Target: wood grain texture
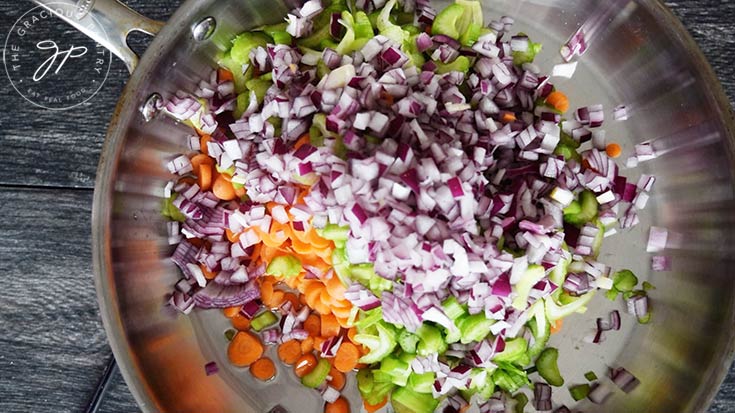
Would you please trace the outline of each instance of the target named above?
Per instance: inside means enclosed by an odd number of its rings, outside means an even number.
[[[53,112],[30,105],[14,92],[5,76],[0,76],[0,92],[4,98],[0,103],[4,116],[0,116],[0,161],[4,171],[0,176],[0,205],[11,205],[0,223],[0,274],[6,290],[0,296],[0,412],[6,413],[35,411],[78,412],[83,410],[110,355],[98,313],[92,277],[89,221],[94,178],[97,161],[110,115],[128,75],[123,65],[115,58],[105,87],[92,101],[76,109],[63,112]],[[683,21],[703,50],[722,82],[731,102],[735,102],[735,26],[735,2],[731,0],[682,0],[665,2]],[[118,373],[100,409],[106,413],[138,412],[135,402]],[[153,18],[165,20],[180,3],[174,0],[128,0],[126,4]],[[735,412],[735,369],[731,371],[709,413]],[[31,6],[30,2],[2,1],[0,5],[0,33],[6,33],[13,21]],[[133,42],[137,50],[143,50],[145,40],[137,36]],[[24,190],[23,186],[43,187]]]

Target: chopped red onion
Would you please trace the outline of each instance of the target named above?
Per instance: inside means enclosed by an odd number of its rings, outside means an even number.
[[[206,363],[204,367],[206,376],[210,376],[216,374],[219,372],[219,368],[216,362],[212,361],[207,363]]]
[[[612,370],[611,372],[611,376],[613,383],[626,393],[632,392],[641,382],[632,374],[624,368],[620,367]]]

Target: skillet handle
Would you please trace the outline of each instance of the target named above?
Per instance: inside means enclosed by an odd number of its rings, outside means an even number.
[[[133,31],[139,31],[151,35],[157,34],[165,23],[153,20],[139,14],[117,0],[31,0],[37,4],[44,7],[94,40],[122,59],[130,72],[134,70],[139,60],[137,55],[130,48],[127,43],[127,36]]]

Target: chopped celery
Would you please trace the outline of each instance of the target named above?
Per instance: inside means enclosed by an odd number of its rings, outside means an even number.
[[[515,402],[514,413],[524,413],[525,406],[528,404],[529,400],[527,396],[523,393],[518,393],[517,395],[512,398],[516,401]]]
[[[392,392],[391,399],[392,405],[396,413],[433,413],[440,401],[436,399],[430,394],[416,392],[405,387],[399,387]]]
[[[470,60],[465,56],[460,56],[451,63],[443,63],[439,61],[433,62],[437,65],[436,73],[441,74],[450,73],[448,72],[456,71],[465,73],[469,70],[470,66]]]
[[[373,26],[366,13],[362,11],[356,11],[354,18],[354,27],[355,35],[356,39],[371,39],[374,35]]]
[[[258,332],[277,323],[278,319],[276,315],[271,311],[265,311],[252,319],[251,324],[252,329]]]
[[[426,356],[435,353],[442,354],[447,348],[447,344],[439,329],[428,324],[424,324],[416,331],[416,335],[420,338],[417,348],[417,354],[421,356]]]
[[[542,43],[534,43],[529,40],[529,46],[527,51],[516,51],[512,53],[513,57],[513,64],[519,67],[526,63],[532,63],[534,60],[537,54],[541,52],[542,48]]]
[[[579,401],[585,398],[590,394],[591,388],[590,384],[585,383],[585,384],[578,385],[570,387],[569,390],[570,394],[575,401]]]
[[[289,278],[297,275],[303,270],[300,260],[294,256],[289,254],[273,258],[266,268],[266,274],[271,275]]]
[[[408,40],[410,34],[397,25],[390,21],[390,13],[396,4],[396,0],[389,0],[385,5],[378,16],[376,23],[377,28],[380,34],[390,39],[399,45],[401,45]]]
[[[506,341],[504,351],[499,353],[494,356],[492,360],[496,362],[515,362],[519,360],[525,356],[528,349],[528,344],[526,340],[520,337]]]
[[[442,308],[445,313],[451,320],[456,321],[460,317],[467,314],[466,308],[461,304],[457,301],[456,297],[450,295],[442,304]]]
[[[486,319],[484,312],[473,315],[467,315],[459,318],[456,323],[460,331],[461,335],[460,340],[462,344],[467,344],[474,341],[478,342],[484,339],[489,333],[490,327],[496,322],[493,320]]]
[[[432,34],[436,35],[441,34],[459,40],[464,33],[466,33],[469,27],[473,23],[479,27],[483,27],[483,18],[481,5],[479,1],[473,0],[457,0],[456,2],[438,13],[432,25]]]
[[[251,95],[251,91],[247,90],[238,94],[236,103],[236,107],[233,114],[236,119],[240,119],[249,106],[250,102]]]
[[[178,194],[174,193],[170,197],[163,200],[163,204],[161,214],[166,217],[174,221],[182,222],[186,221],[186,217],[177,207],[173,205],[173,201],[177,198]]]
[[[482,26],[475,23],[470,23],[466,31],[462,33],[459,39],[460,43],[464,46],[470,47],[476,43],[482,33]]]
[[[643,290],[647,292],[647,291],[654,290],[657,288],[647,281],[642,282],[642,286]]]
[[[218,165],[215,165],[215,168],[218,173],[222,174],[226,174],[230,176],[230,177],[235,174],[236,169],[234,165],[228,168],[223,168]]]
[[[398,343],[403,351],[408,353],[415,354],[417,346],[420,338],[416,335],[411,333],[404,329],[402,329],[399,334],[398,339]]]
[[[371,393],[375,385],[373,375],[373,371],[367,368],[363,368],[357,371],[356,377],[358,389],[361,394],[367,394]]]
[[[346,29],[346,33],[336,48],[337,53],[344,55],[361,49],[373,35],[370,22],[367,16],[364,12],[357,12],[354,16],[347,11],[343,11],[340,22]],[[366,28],[370,27],[369,33]],[[359,31],[359,37],[357,31]]]
[[[325,359],[320,359],[317,364],[315,368],[309,373],[302,377],[301,382],[305,387],[313,388],[317,388],[325,382],[331,368],[331,364]]]
[[[590,371],[584,374],[585,378],[589,381],[594,381],[598,379],[597,375],[592,371]]]
[[[604,240],[605,228],[602,224],[599,219],[595,219],[595,225],[597,226],[598,230],[597,234],[593,241],[592,246],[592,256],[597,257],[600,253],[603,241]]]
[[[230,57],[237,63],[241,65],[250,63],[250,51],[255,48],[260,47],[265,47],[271,39],[265,33],[259,32],[246,32],[239,35],[233,40],[230,52]]]
[[[277,24],[265,26],[263,27],[263,31],[270,36],[273,40],[275,44],[279,44],[292,45],[292,36],[286,31],[287,25],[286,22]]]
[[[233,75],[235,87],[235,91],[238,93],[246,93],[247,91],[245,84],[252,76],[253,72],[252,66],[248,64],[247,70],[243,72],[243,63],[237,62],[231,57],[229,52],[219,59],[217,63],[224,68],[230,71]]]
[[[328,224],[323,228],[317,230],[318,235],[326,239],[334,241],[346,241],[348,238],[350,230],[350,226],[341,226],[334,224]]]
[[[383,371],[378,369],[379,370],[373,370],[373,376],[375,383],[393,383],[393,377],[389,374]]]
[[[407,386],[412,390],[418,393],[432,393],[433,386],[436,379],[435,373],[429,372],[421,374],[412,373],[409,377]]]
[[[393,356],[390,356],[383,359],[380,364],[380,371],[390,376],[391,382],[399,386],[406,386],[411,370],[409,363]]]
[[[629,270],[625,269],[617,272],[613,276],[613,285],[616,290],[620,292],[626,292],[633,291],[637,285],[639,281],[635,274]]]
[[[371,394],[362,394],[363,398],[367,403],[372,405],[376,405],[384,401],[391,393],[396,386],[392,383],[388,382],[384,382],[380,383],[376,383],[372,390]]]
[[[263,103],[267,91],[273,84],[272,80],[261,77],[248,80],[245,84],[247,88],[255,93],[256,98],[259,105]]]
[[[541,353],[536,361],[536,366],[539,374],[551,385],[557,387],[564,385],[564,379],[562,378],[558,368],[558,349],[550,347],[547,348]]]
[[[594,220],[597,216],[599,204],[594,193],[588,190],[584,190],[579,197],[579,201],[575,201],[568,207],[564,209],[564,221],[574,225],[582,225]]]
[[[546,314],[548,319],[552,322],[570,315],[575,312],[582,311],[595,295],[595,291],[594,290],[577,298],[572,302],[568,304],[559,306],[553,299],[545,298],[546,308]]]
[[[582,144],[571,137],[571,136],[566,133],[562,131],[561,131],[559,144],[575,149],[578,149],[581,145]]]
[[[555,155],[562,156],[566,161],[573,160],[580,162],[582,161],[581,155],[573,148],[566,145],[560,143],[555,149],[554,152]]]
[[[514,366],[508,363],[498,363],[499,368],[492,374],[492,379],[497,386],[509,392],[513,393],[521,388],[530,384],[527,374],[521,369]]]
[[[227,329],[224,334],[225,338],[229,341],[232,341],[237,332],[236,330],[232,329]]]
[[[361,310],[360,313],[360,319],[355,324],[356,329],[357,327],[359,333],[378,332],[374,327],[376,324],[382,321],[382,310],[381,306],[366,312]]]
[[[319,28],[306,38],[297,39],[297,43],[302,46],[317,49],[323,49],[323,44],[331,39],[330,28],[330,21],[333,13],[341,13],[349,8],[344,0],[334,0],[318,15],[313,19],[313,27]]]
[[[518,283],[514,287],[514,289],[517,294],[512,304],[515,309],[524,310],[527,306],[528,297],[534,285],[535,285],[545,277],[545,271],[543,267],[539,265],[530,265]]]
[[[404,31],[409,33],[409,35],[414,36],[419,34],[422,33],[420,29],[416,26],[412,24],[405,24],[407,25],[402,25],[401,27]]]
[[[329,24],[326,24],[322,26],[315,26],[320,28],[312,32],[312,34],[304,38],[298,39],[297,42],[298,45],[306,47],[313,49],[317,49],[321,48],[323,42],[331,39],[330,28]]]
[[[363,356],[359,361],[360,363],[371,364],[380,361],[393,351],[397,344],[394,331],[382,321],[375,324],[377,335],[363,334],[358,334],[354,337],[356,342],[365,346],[370,349],[369,353]]]
[[[412,34],[403,44],[402,49],[407,55],[413,65],[420,68],[425,62],[425,58],[423,53],[419,52],[416,41],[418,34]]]
[[[543,301],[537,301],[529,311],[531,311],[534,317],[533,321],[528,323],[529,328],[530,328],[534,338],[534,343],[529,348],[528,353],[530,357],[535,357],[541,353],[550,339],[550,323],[547,321]]]

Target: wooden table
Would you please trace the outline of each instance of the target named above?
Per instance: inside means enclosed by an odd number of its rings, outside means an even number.
[[[0,295],[0,412],[51,411],[57,413],[83,411],[111,354],[99,317],[92,277],[90,234],[90,215],[95,171],[107,124],[128,75],[122,63],[115,58],[106,84],[99,94],[81,107],[63,112],[44,110],[30,105],[17,95],[4,75],[0,77],[1,106],[0,127],[0,202],[3,212],[0,222],[0,275],[3,291]],[[682,20],[702,47],[723,83],[731,102],[735,102],[735,3],[727,0],[683,0],[666,2]],[[134,400],[118,373],[113,380],[111,390],[103,402],[101,412],[138,412]],[[155,19],[165,20],[180,3],[175,0],[126,0],[131,7]],[[735,369],[732,369],[710,412],[735,412]],[[0,3],[0,34],[6,35],[13,21],[32,6],[29,2],[4,2]],[[143,38],[134,38],[134,44],[144,44]]]

